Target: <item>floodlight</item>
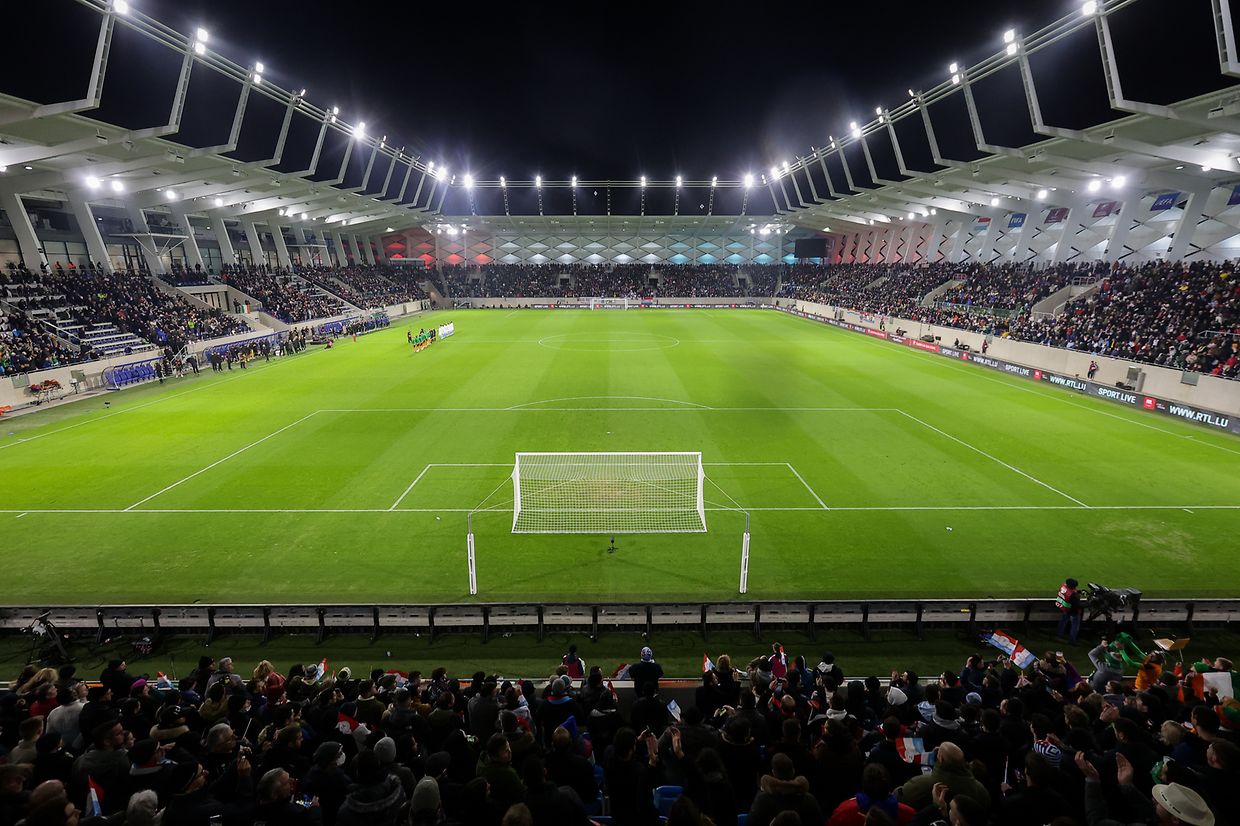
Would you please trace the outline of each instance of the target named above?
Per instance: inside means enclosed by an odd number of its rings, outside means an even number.
[[[882,115],[882,111],[883,111],[881,106],[877,107],[876,107],[875,111],[876,115]]]
[[[265,70],[263,62],[256,62],[254,68],[255,72],[260,75],[264,73]]]
[[[822,230],[824,232],[831,232],[831,228],[829,227],[823,227]]]
[[[646,186],[647,182],[646,176],[642,175],[640,179],[640,184],[643,188]]]
[[[932,208],[931,210],[930,208],[930,214],[933,215],[937,215],[937,210],[936,208]]]
[[[253,76],[253,83],[256,85],[261,85],[262,81],[262,75],[256,72]]]
[[[1201,167],[1201,171],[1205,172],[1209,172],[1213,170],[1212,169],[1209,165],[1202,165]]]
[[[913,91],[914,90],[910,88],[907,90],[910,97],[916,97],[916,93]]]
[[[285,216],[287,211],[285,208],[280,208],[277,213],[281,216]]]
[[[711,186],[713,188],[717,186],[718,178],[717,176],[712,176]]]
[[[790,166],[789,162],[785,160],[782,164],[784,170],[787,171],[789,170]]]
[[[447,166],[441,166],[436,173],[437,178],[440,180],[444,179],[448,171]]]
[[[957,62],[953,62],[949,65],[948,70],[949,74],[957,74],[959,70],[959,66]]]
[[[359,122],[354,128],[353,132],[354,136],[360,138],[364,136],[365,130],[365,122]]]
[[[542,180],[540,175],[536,175],[535,180],[535,184],[536,188],[541,188]]]
[[[992,197],[990,200],[990,205],[993,207],[997,207],[1001,200],[997,197]]]
[[[203,28],[199,27],[196,31],[196,39],[200,42],[205,43],[209,40],[209,35],[208,31]]]
[[[87,176],[85,180],[86,185],[91,189],[98,189],[100,186],[100,182],[98,178],[92,175],[93,176]]]
[[[1006,48],[1006,54],[1010,56],[1014,56],[1017,52],[1018,48],[1016,43],[1009,43]]]
[[[499,180],[501,188],[506,188],[506,180],[504,176],[500,176]]]
[[[773,166],[770,171],[770,175],[772,179],[776,178],[779,174],[779,170],[777,166]]]
[[[201,41],[196,41],[193,47],[196,54],[201,56],[205,54],[206,49],[205,44]]]
[[[224,206],[224,200],[218,197],[214,199],[214,205],[218,208]],[[283,214],[283,211],[280,212]]]
[[[571,185],[574,189],[577,185],[577,176],[573,175],[571,179]]]
[[[299,97],[303,98],[306,96],[307,92],[306,88],[301,88],[298,94]]]
[[[960,74],[952,74],[951,80],[954,85],[958,85],[960,82]]]
[[[1009,29],[1004,32],[1003,37],[1003,41],[1006,45],[1014,42],[1016,34],[1014,29]]]
[[[130,8],[127,0],[114,0],[113,4],[113,8],[116,13],[120,15],[128,15]]]
[[[1036,194],[1037,200],[1045,200],[1049,194],[1047,189],[1040,189]]]
[[[337,106],[333,106],[331,112],[332,115],[334,116],[339,114],[339,107]]]
[[[384,230],[387,232],[394,232],[394,230],[392,227],[388,227]]]
[[[7,166],[5,165],[0,165],[0,173],[4,173],[7,172]]]
[[[125,186],[123,182],[118,180],[113,180],[110,182],[110,186],[113,192],[117,193],[121,193],[125,191]]]
[[[856,122],[851,122],[850,127],[851,133],[854,139],[860,139],[862,135],[862,130],[858,126]]]
[[[1101,181],[1097,179],[1094,179],[1089,181],[1087,188],[1089,192],[1097,192],[1101,187]]]
[[[1126,185],[1127,181],[1126,176],[1121,175],[1113,178],[1111,183],[1113,188],[1118,189],[1122,188]]]
[[[1081,11],[1084,16],[1093,16],[1097,11],[1097,4],[1096,0],[1088,0],[1082,4]]]
[[[913,220],[915,218],[915,214],[913,212],[909,212],[911,213],[908,213],[908,218],[909,220]]]
[[[682,184],[682,176],[678,175],[676,177],[676,186],[681,188]]]
[[[177,200],[179,196],[175,191],[171,189],[167,189],[164,194],[168,200]]]
[[[743,180],[745,189],[751,188],[754,184],[754,175],[751,173],[746,173]]]
[[[474,180],[472,174],[466,173],[463,179],[463,184],[466,189],[472,189],[474,184]]]
[[[303,221],[307,219],[307,213],[303,212],[302,212],[299,217]]]

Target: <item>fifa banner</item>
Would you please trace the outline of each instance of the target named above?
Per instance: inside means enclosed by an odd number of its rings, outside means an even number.
[[[1024,378],[1045,383],[1067,390],[1150,412],[1169,416],[1215,429],[1240,435],[1240,419],[1234,416],[1083,379],[1059,374],[916,338],[897,335],[878,329],[788,308],[778,308],[785,312],[905,346]],[[860,317],[857,313],[849,311],[850,315]]]
[[[1168,210],[1174,207],[1181,193],[1175,192],[1164,193],[1156,197],[1149,211],[1163,211]]]
[[[438,327],[437,334],[438,338],[443,339],[452,336],[456,330],[453,322]]]
[[[1025,224],[1027,217],[1027,213],[1012,213],[1009,219],[1008,226],[1009,229],[1015,229],[1022,228]]]
[[[1232,206],[1240,203],[1240,184],[1234,186],[1227,203],[1227,206]]]

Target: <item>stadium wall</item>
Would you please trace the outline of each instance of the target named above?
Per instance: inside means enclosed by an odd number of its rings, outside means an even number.
[[[454,306],[464,308],[518,309],[523,308],[544,309],[551,308],[584,309],[589,307],[589,297],[579,298],[551,297],[526,297],[516,298],[463,297],[452,299]],[[769,305],[771,299],[755,297],[661,297],[647,301],[652,306],[671,308],[696,307],[753,307]],[[637,302],[643,299],[632,299]]]
[[[1033,369],[1084,380],[1091,360],[1097,361],[1100,369],[1094,380],[1097,385],[1115,387],[1117,382],[1126,381],[1128,368],[1138,367],[1145,375],[1144,384],[1134,394],[1155,397],[1240,417],[1240,382],[1202,374],[1186,374],[1178,370],[1090,354],[1085,352],[993,337],[986,355]],[[968,346],[973,353],[980,353],[987,335],[895,317],[883,317],[881,324],[889,334],[901,327],[911,339],[930,334],[947,347],[957,341]],[[876,330],[880,327],[880,317],[851,309],[788,299],[774,299],[777,305],[809,314],[838,319],[859,327]],[[1196,378],[1197,384],[1192,386],[1181,381],[1186,376]]]

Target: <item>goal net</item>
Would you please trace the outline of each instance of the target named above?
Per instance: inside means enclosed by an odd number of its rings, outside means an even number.
[[[595,310],[604,309],[627,309],[631,307],[629,298],[614,298],[600,297],[600,298],[590,298],[590,307]]]
[[[626,453],[517,453],[512,477],[514,490],[513,533],[607,533],[706,532],[703,490],[704,474],[700,452]]]

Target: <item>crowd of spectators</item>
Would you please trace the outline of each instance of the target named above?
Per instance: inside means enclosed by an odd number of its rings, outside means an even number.
[[[386,266],[352,266],[340,268],[297,268],[298,274],[328,291],[338,295],[359,308],[365,308],[416,301],[427,297],[418,283],[417,273],[407,268]]]
[[[19,311],[0,315],[0,375],[10,375],[72,364],[83,360],[77,349],[50,334],[35,320]]]
[[[238,265],[227,265],[219,276],[221,281],[254,298],[262,303],[264,311],[286,323],[299,323],[340,314],[344,308],[339,299],[322,291],[312,292],[304,289],[301,280],[289,272],[264,266],[255,267]]]
[[[482,296],[512,298],[561,297],[723,297],[768,296],[774,293],[781,274],[792,268],[786,265],[755,265],[673,264],[655,265],[644,263],[614,264],[502,264],[495,263],[474,267],[444,267],[440,277],[447,295],[458,297]]]
[[[1216,687],[1237,677],[1226,658],[1172,669],[1157,652],[1138,661],[1135,683],[1120,676],[1126,651],[1104,642],[1089,653],[1096,670],[1088,677],[1053,651],[1023,670],[1002,657],[988,663],[978,654],[927,681],[906,670],[883,678],[848,674],[832,655],[791,657],[777,644],[738,670],[724,654],[703,673],[692,703],[669,704],[660,686],[664,673],[649,647],[615,674],[633,685],[618,690],[598,667],[588,668],[573,648],[543,685],[478,672],[468,681],[451,680],[444,669],[353,673],[319,664],[293,665],[284,675],[266,660],[242,674],[230,658],[205,656],[183,680],[138,673],[114,659],[89,688],[72,666],[25,670],[0,702],[0,826],[79,824],[77,810],[100,814],[80,823],[186,826],[243,824],[583,826],[603,808],[615,826],[654,826],[663,813],[671,826],[735,826],[742,814],[751,826],[885,826],[889,824],[994,826],[1208,826],[1240,823],[1240,705]]]

